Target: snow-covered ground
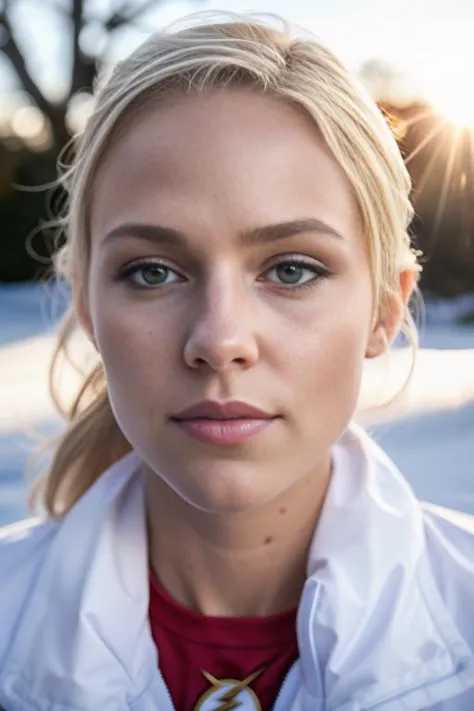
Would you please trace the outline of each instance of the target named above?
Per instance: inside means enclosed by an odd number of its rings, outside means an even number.
[[[465,299],[462,303],[428,305],[426,323],[412,381],[400,400],[381,410],[376,407],[388,401],[405,379],[410,365],[410,353],[404,349],[395,349],[388,358],[367,363],[358,417],[370,430],[397,463],[420,497],[474,514],[474,326],[457,327],[450,324],[450,311],[466,309]],[[26,461],[37,445],[39,436],[49,436],[58,430],[59,423],[47,390],[47,370],[54,343],[53,329],[63,310],[66,299],[54,288],[35,285],[0,286],[0,524],[16,520],[26,515]],[[72,394],[79,381],[71,369],[64,376],[64,395]],[[75,344],[81,360],[90,359],[94,355],[80,336]]]

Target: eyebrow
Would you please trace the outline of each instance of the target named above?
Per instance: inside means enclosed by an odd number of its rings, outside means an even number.
[[[345,240],[342,234],[324,221],[314,218],[305,218],[297,220],[267,225],[250,229],[239,233],[238,241],[241,246],[251,246],[280,240],[305,233],[314,233],[327,236],[341,240]],[[135,223],[124,223],[114,228],[107,233],[103,241],[103,246],[119,238],[136,238],[149,241],[154,243],[178,246],[186,246],[188,241],[184,233],[173,228],[158,225]]]

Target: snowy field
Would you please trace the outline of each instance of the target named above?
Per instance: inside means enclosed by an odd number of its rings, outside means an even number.
[[[453,309],[460,313],[473,308],[473,298],[453,304],[442,302],[428,304],[426,322],[412,382],[401,400],[380,411],[377,406],[387,401],[403,381],[409,367],[409,353],[403,349],[394,349],[389,358],[368,363],[358,416],[397,463],[420,497],[432,502],[474,514],[474,326],[457,327],[450,325]],[[27,515],[26,498],[27,482],[26,467],[28,458],[37,446],[37,435],[51,435],[60,425],[47,391],[47,369],[54,341],[53,331],[67,301],[51,285],[47,288],[36,285],[0,286],[0,524],[15,521]],[[64,379],[64,396],[73,392],[78,381],[70,371]],[[84,360],[92,357],[86,343],[79,337],[76,348]]]

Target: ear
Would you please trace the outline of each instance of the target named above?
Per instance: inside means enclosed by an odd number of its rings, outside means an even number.
[[[386,296],[378,319],[374,325],[368,342],[365,357],[368,358],[374,358],[379,356],[386,352],[395,339],[399,332],[402,322],[405,309],[412,294],[415,285],[417,273],[413,270],[405,270],[400,273],[399,284],[399,288],[393,293]]]

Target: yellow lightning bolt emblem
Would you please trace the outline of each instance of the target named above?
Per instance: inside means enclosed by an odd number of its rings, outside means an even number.
[[[232,687],[219,698],[219,705],[214,711],[232,711],[242,705],[237,699],[238,694],[245,689],[260,675],[263,670],[259,669],[241,681],[225,680],[219,680],[209,673],[204,671],[202,672],[206,679],[213,685],[214,689],[232,683]]]

